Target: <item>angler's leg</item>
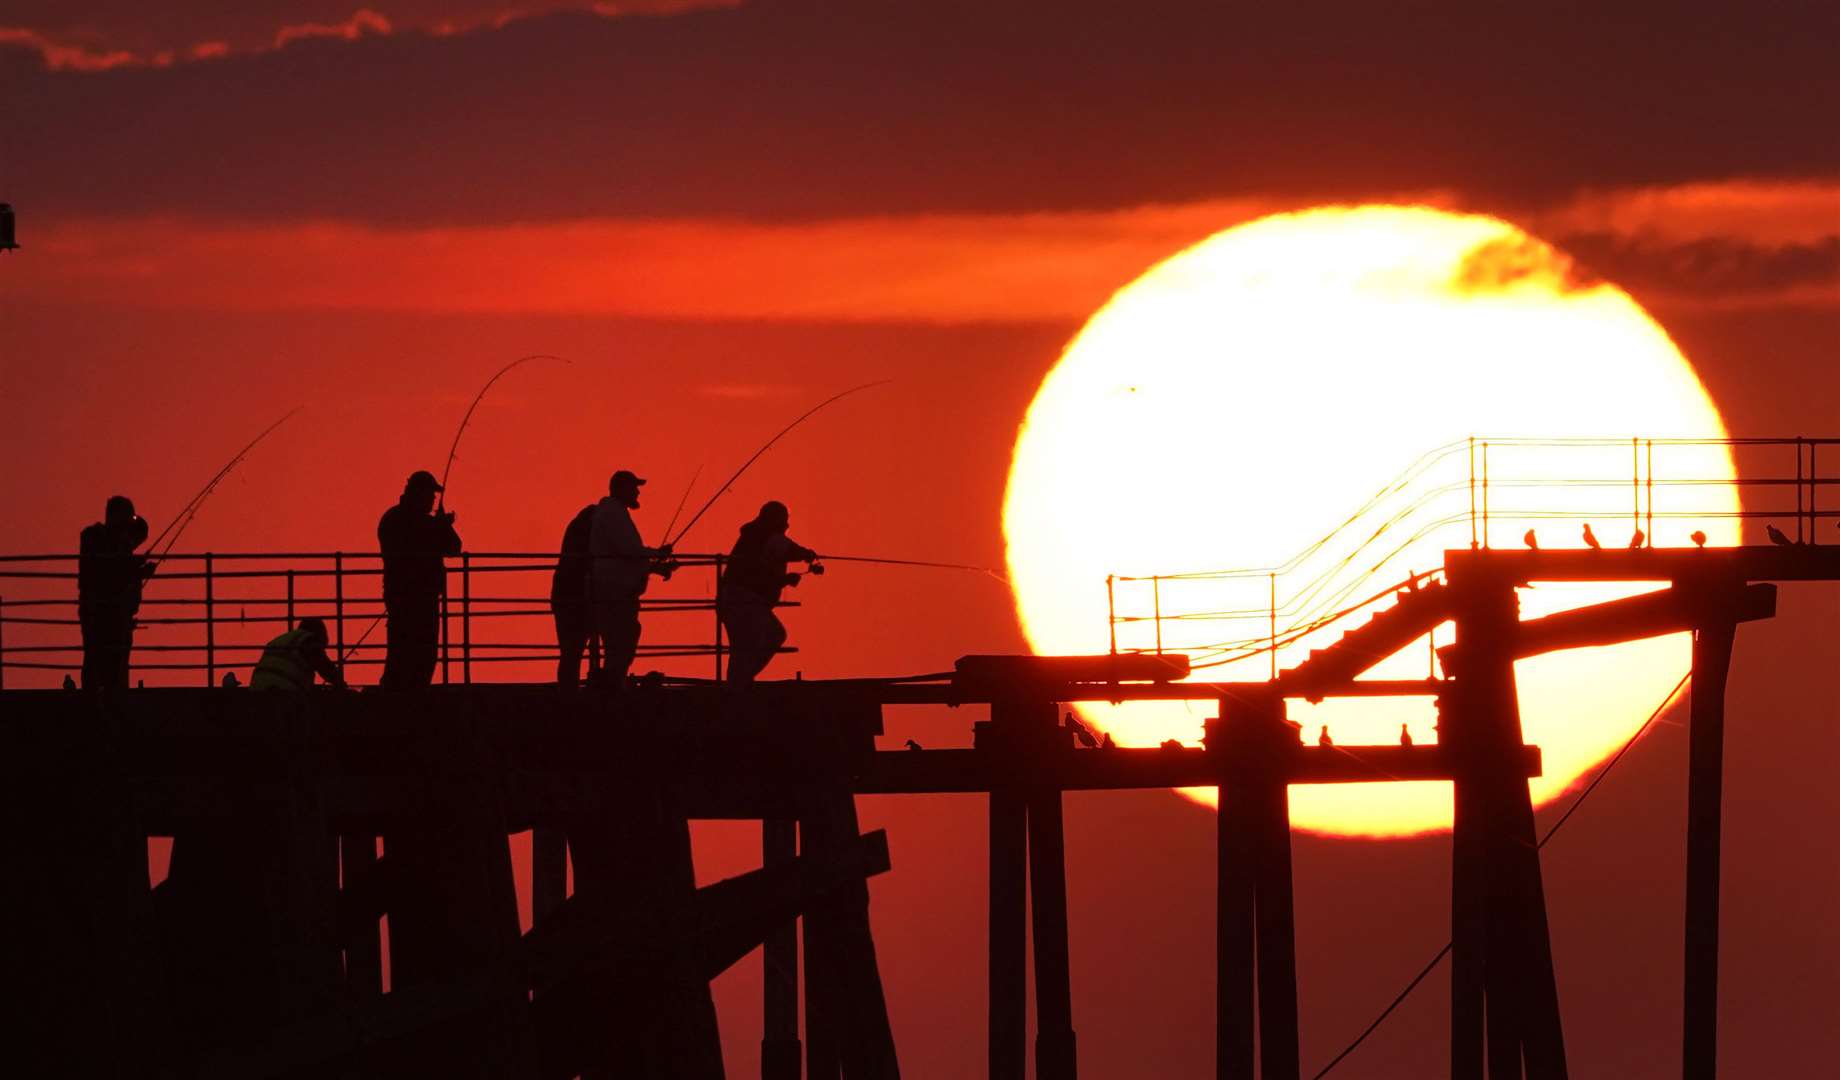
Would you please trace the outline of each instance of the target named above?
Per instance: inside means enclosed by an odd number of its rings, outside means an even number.
[[[585,603],[552,602],[552,610],[560,655],[557,670],[557,681],[563,687],[579,686],[581,662],[589,634],[589,614],[585,609]]]

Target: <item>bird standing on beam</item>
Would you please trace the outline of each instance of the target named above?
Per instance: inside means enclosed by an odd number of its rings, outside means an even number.
[[[1778,546],[1794,546],[1796,542],[1789,539],[1783,532],[1773,525],[1765,524],[1766,534],[1771,543]]]
[[[1601,544],[1595,534],[1590,524],[1586,522],[1582,528],[1582,534],[1583,540],[1587,547],[1593,550],[1601,550]]]
[[[1628,545],[1629,549],[1633,550],[1642,548],[1646,542],[1647,537],[1643,529],[1637,528],[1634,532]]]
[[[1697,548],[1703,549],[1707,542],[1707,535],[1702,531],[1696,530],[1690,534],[1690,538]]]
[[[1524,533],[1523,540],[1524,544],[1530,549],[1538,551],[1539,547],[1534,529],[1530,528]]]

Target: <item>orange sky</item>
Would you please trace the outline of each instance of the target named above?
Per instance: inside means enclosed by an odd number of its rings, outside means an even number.
[[[545,548],[618,466],[652,477],[640,525],[652,536],[699,464],[707,486],[810,403],[871,378],[895,380],[823,413],[766,457],[691,539],[718,546],[764,497],[792,504],[796,536],[820,550],[998,565],[1003,478],[1022,409],[1083,318],[1144,268],[1192,241],[1260,213],[1336,200],[1403,199],[1504,214],[1630,290],[1679,341],[1737,434],[1833,433],[1840,382],[1840,147],[1831,136],[1833,10],[1784,13],[1457,8],[1406,19],[1355,4],[1335,17],[1200,3],[1056,5],[1050,18],[1024,5],[754,3],[652,19],[591,14],[580,4],[529,5],[510,23],[494,2],[205,4],[194,16],[131,4],[0,0],[0,199],[18,206],[21,249],[0,258],[0,550],[64,549],[118,489],[161,524],[246,439],[290,406],[304,406],[209,502],[185,547],[362,549],[411,468],[438,468],[461,412],[484,378],[514,356],[550,351],[575,363],[522,368],[493,392],[466,438],[451,503],[473,548]],[[1827,914],[1840,874],[1782,827],[1840,813],[1818,751],[1831,743],[1833,590],[1785,589],[1781,617],[1740,633],[1727,763],[1725,1051],[1745,1075],[1810,1075],[1839,1053],[1840,932]],[[1089,1076],[1205,1075],[1212,1064],[1213,821],[1172,794],[1072,796],[1068,808],[1076,1027]],[[1683,729],[1670,721],[1645,741],[1546,855],[1568,1041],[1579,1076],[1677,1074]],[[983,805],[978,799],[864,800],[865,827],[889,828],[895,870],[874,883],[875,917],[897,1038],[912,1076],[976,1075],[983,1036]],[[1446,938],[1448,844],[1435,838],[1373,844],[1300,837],[1296,846],[1305,1063],[1326,1061]],[[964,653],[1022,648],[1008,596],[986,577],[835,567],[787,621],[811,676],[939,670]],[[1438,1074],[1444,1067],[1444,984],[1435,976],[1347,1066],[1353,1076]],[[747,1076],[758,1052],[757,969],[744,966],[718,986],[732,1073]],[[970,713],[893,711],[890,743],[968,744]],[[698,834],[704,873],[753,865],[756,836],[728,827]],[[287,27],[352,25],[366,9],[392,32],[276,42]],[[1190,463],[1198,498],[1225,463]],[[133,62],[58,61],[51,46]],[[221,40],[226,55],[186,62],[187,49]]]

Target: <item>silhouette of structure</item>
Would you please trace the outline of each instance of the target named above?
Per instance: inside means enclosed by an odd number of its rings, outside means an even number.
[[[1198,682],[1188,655],[1126,649],[1095,657],[965,656],[945,675],[757,684],[744,694],[720,685],[721,647],[656,646],[659,655],[715,655],[718,679],[639,683],[616,695],[471,681],[473,605],[477,555],[460,554],[460,682],[406,694],[264,693],[216,690],[218,627],[249,620],[216,612],[214,555],[201,573],[161,576],[204,588],[204,664],[204,686],[103,694],[6,689],[5,722],[13,753],[36,764],[4,789],[16,818],[45,824],[20,834],[24,867],[5,887],[13,971],[29,987],[10,1047],[21,1074],[128,1073],[306,1076],[722,1076],[710,979],[755,947],[765,948],[763,1078],[897,1077],[900,1068],[876,958],[866,880],[894,865],[889,837],[859,831],[854,795],[972,792],[989,796],[989,1076],[1020,1080],[1027,1060],[1029,982],[1034,979],[1036,1075],[1077,1076],[1061,800],[1067,790],[1217,787],[1217,1063],[1224,1079],[1300,1075],[1288,790],[1291,784],[1447,780],[1454,787],[1450,1072],[1455,1078],[1566,1077],[1568,1069],[1529,788],[1541,755],[1522,738],[1514,662],[1543,653],[1692,630],[1684,1052],[1688,1080],[1714,1075],[1724,686],[1737,626],[1774,615],[1777,582],[1840,580],[1840,547],[1813,544],[1814,525],[1833,517],[1798,489],[1797,542],[1731,547],[1489,548],[1447,550],[1442,569],[1311,626],[1333,630],[1354,611],[1371,616],[1304,660],[1259,680]],[[1421,697],[1437,702],[1439,740],[1430,744],[1304,746],[1285,703],[1331,697]],[[1063,703],[1138,700],[1214,701],[1201,747],[1098,748]],[[884,706],[928,703],[987,707],[968,749],[875,749]],[[695,817],[761,821],[761,869],[698,889],[687,828]],[[1657,581],[1661,590],[1531,619],[1519,616],[1515,589],[1531,581]],[[1427,679],[1375,678],[1374,667],[1447,621],[1456,629]],[[329,582],[341,656],[347,608],[348,555],[333,554],[329,571],[285,567],[287,624],[297,619],[297,577]],[[520,934],[507,835],[534,829],[533,928]],[[172,872],[156,889],[148,886],[147,836],[174,837]],[[39,663],[9,658],[61,647],[7,645],[0,621],[0,674]],[[512,552],[500,568],[549,573],[555,564]],[[712,611],[714,602],[652,603],[651,611]],[[390,981],[385,991],[380,920],[387,917]],[[683,563],[722,573],[723,558],[689,556]]]

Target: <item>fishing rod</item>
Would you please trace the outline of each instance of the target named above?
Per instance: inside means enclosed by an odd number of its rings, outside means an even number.
[[[843,398],[864,390],[886,384],[894,380],[883,379],[853,387],[824,400],[804,413],[781,430],[751,455],[703,505],[675,538],[668,539],[666,545],[674,548],[721,496],[726,493],[748,468],[782,438],[817,412]]]
[[[704,466],[699,464],[684,492],[670,522],[664,531],[664,535],[669,536],[678,520],[697,479],[699,478]]]
[[[296,407],[268,426],[237,453],[212,477],[148,546],[149,553],[159,549],[153,561],[162,563],[176,545],[204,502],[224,479],[236,468],[257,445],[301,410]],[[161,540],[168,540],[162,549]]]
[[[1006,583],[1008,579],[1001,571],[989,567],[967,564],[872,557],[827,555],[819,557],[822,562],[847,562],[886,565],[959,570],[981,572]]]
[[[533,354],[518,358],[498,370],[481,388],[466,411],[452,441],[440,481],[442,491],[437,510],[444,510],[445,490],[462,436],[467,429],[475,411],[487,393],[497,381],[513,369],[533,360],[554,360],[569,364],[565,358],[548,354]]]
[[[384,614],[380,613],[366,629],[362,635],[340,656],[338,663],[342,666],[358,648],[362,646],[371,634],[384,619]]]

